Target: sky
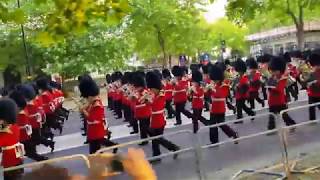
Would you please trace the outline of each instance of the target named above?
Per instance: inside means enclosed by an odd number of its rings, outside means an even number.
[[[227,0],[217,0],[212,4],[207,6],[206,9],[208,11],[204,13],[204,16],[207,21],[211,23],[215,21],[220,18],[224,17],[225,15],[225,5],[227,4]]]

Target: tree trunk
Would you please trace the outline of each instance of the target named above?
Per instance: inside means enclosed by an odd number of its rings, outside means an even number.
[[[165,49],[165,42],[160,29],[158,25],[156,23],[154,26],[157,31],[158,41],[161,48],[162,53],[163,55],[163,59],[162,64],[163,68],[167,67],[167,57]]]
[[[172,55],[170,53],[169,58],[169,67],[171,70],[172,66]]]
[[[305,47],[305,43],[304,32],[304,28],[303,24],[298,26],[297,27],[297,31],[296,35],[297,39],[298,49],[301,51],[303,51]]]

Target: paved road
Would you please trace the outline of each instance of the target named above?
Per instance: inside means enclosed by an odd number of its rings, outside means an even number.
[[[261,136],[241,141],[237,145],[230,143],[213,148],[203,149],[202,151],[201,165],[205,172],[207,179],[229,179],[233,174],[242,169],[251,169],[262,168],[266,166],[279,163],[281,156],[281,147],[278,135],[266,136],[266,135]],[[161,164],[153,165],[160,180],[177,179],[197,179],[196,162],[195,153],[192,151],[180,154],[178,160],[173,160],[171,156],[164,158]],[[88,147],[82,144],[84,139],[79,136],[79,126],[78,114],[74,113],[66,124],[66,129],[63,135],[56,138],[58,147],[58,151],[47,155],[52,158],[75,154],[88,154]],[[291,133],[289,137],[289,157],[294,158],[316,150],[320,149],[320,126],[317,124],[312,126],[308,125],[297,129],[295,133]],[[167,138],[177,144],[183,149],[193,146],[195,142],[193,138],[199,138],[201,145],[209,144],[208,129],[205,129],[196,135],[190,134],[178,134]],[[250,121],[243,124],[231,125],[238,132],[240,136],[244,136],[263,131],[265,131],[267,126],[267,117],[258,118],[252,122]],[[110,112],[108,114],[110,124],[115,135],[114,140],[120,143],[138,139],[138,136],[131,136],[128,134],[129,130],[121,120],[115,120],[109,116]],[[168,127],[165,132],[176,132],[182,130],[191,130],[191,121],[184,118],[184,125],[177,127],[173,127],[174,120],[168,120]],[[85,173],[85,167],[83,163],[79,161],[63,162],[63,164],[75,172]],[[298,122],[308,121],[308,114],[307,110],[300,110],[288,113]],[[293,103],[289,106],[293,107],[306,104],[306,97],[305,93],[301,93],[300,102]],[[143,147],[148,157],[151,157],[151,145]],[[223,141],[229,139],[220,131],[220,140]],[[257,107],[258,114],[266,113],[266,110],[261,110],[261,107]],[[128,179],[124,176],[118,176],[111,179]],[[228,120],[234,119],[234,116],[229,113]],[[121,148],[119,152],[126,152],[126,148]],[[283,122],[277,122],[278,126],[282,126]],[[45,154],[47,149],[40,148]],[[163,154],[168,151],[162,149]],[[207,112],[204,116],[208,117]]]

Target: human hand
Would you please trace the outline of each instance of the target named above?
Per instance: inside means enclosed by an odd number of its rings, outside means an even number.
[[[146,159],[144,152],[142,149],[128,149],[128,153],[126,158],[123,161],[124,170],[135,180],[157,180],[156,175],[152,168],[150,164]]]

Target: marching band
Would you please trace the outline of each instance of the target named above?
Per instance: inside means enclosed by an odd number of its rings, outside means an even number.
[[[288,102],[291,98],[298,99],[299,87],[306,88],[310,104],[320,102],[320,54],[315,52],[308,54],[287,54],[280,56],[263,55],[256,59],[250,58],[245,61],[238,59],[234,62],[227,61],[204,65],[194,64],[189,68],[193,71],[189,75],[186,67],[174,66],[171,71],[167,69],[150,71],[146,73],[142,71],[128,72],[116,72],[106,75],[106,83],[108,102],[108,108],[114,112],[114,116],[118,119],[123,118],[133,130],[131,134],[140,133],[141,140],[163,134],[166,126],[166,120],[175,118],[177,127],[182,124],[182,114],[192,120],[193,132],[197,134],[199,127],[199,121],[206,126],[224,122],[227,108],[237,113],[237,119],[243,118],[243,110],[250,116],[255,116],[255,100],[264,107],[267,99],[269,111],[277,114],[288,108]],[[69,111],[63,107],[64,95],[61,89],[61,84],[51,81],[49,77],[44,76],[36,79],[34,83],[18,85],[0,99],[0,146],[2,150],[2,166],[6,168],[22,164],[24,155],[37,161],[49,159],[37,153],[36,146],[42,144],[50,148],[53,153],[55,145],[53,130],[58,130],[62,134],[64,121],[68,120]],[[94,153],[104,146],[112,146],[118,144],[110,140],[111,133],[108,129],[108,125],[102,100],[100,96],[100,88],[88,74],[78,77],[79,83],[78,90],[82,100],[74,98],[82,115],[85,135],[89,146],[89,153]],[[161,145],[171,151],[178,151],[180,147],[164,138],[152,140],[153,155],[157,156],[161,154],[159,146]],[[228,137],[237,139],[240,135],[228,125],[219,126]],[[210,143],[214,144],[219,142],[218,127],[211,127],[209,134]],[[296,123],[287,113],[283,113],[283,119],[286,125],[290,126]],[[276,128],[275,117],[269,116],[268,130]],[[315,107],[309,107],[310,120],[316,120]],[[15,179],[21,172],[5,174],[7,179]],[[203,110],[210,112],[210,120],[202,116]],[[190,100],[192,112],[188,111],[187,104]],[[149,141],[145,140],[140,145],[147,145]],[[235,107],[232,103],[234,94],[235,100]]]

